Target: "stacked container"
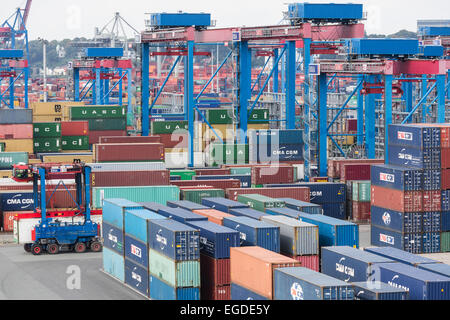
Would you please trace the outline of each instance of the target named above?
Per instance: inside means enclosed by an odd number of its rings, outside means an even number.
[[[302,201],[309,202],[310,200],[310,189],[307,187],[288,187],[283,186],[279,187],[255,188],[230,188],[226,190],[226,195],[228,199],[232,200],[237,201],[239,195],[258,194],[273,198],[291,198]]]
[[[189,189],[185,189],[181,190],[181,199],[184,200],[190,201],[199,204],[201,204],[203,198],[220,197],[224,197],[226,192],[222,189],[215,189],[211,188],[205,189],[193,189],[187,188]]]
[[[246,195],[239,195],[237,200],[239,202],[249,206],[249,207],[259,211],[264,212],[268,209],[277,208],[282,208],[286,207],[284,202],[277,199],[267,197],[262,195],[256,194],[248,194]]]
[[[249,164],[249,145],[245,144],[224,144],[214,143],[209,146],[209,151],[207,161],[208,166],[214,167],[216,166],[234,164]]]
[[[165,160],[165,153],[163,144],[153,143],[134,143],[132,144],[96,144],[94,149],[96,162],[100,163],[117,162],[160,162]]]
[[[450,229],[446,204],[446,189],[450,187],[446,185],[445,180],[447,158],[445,154],[449,147],[449,125],[428,125],[416,124],[414,125],[390,125],[389,130],[389,140],[388,144],[389,154],[388,165],[373,166],[371,176],[372,188],[371,192],[372,214],[371,224],[372,232],[372,245],[393,247],[413,253],[434,253],[450,251],[447,234]]]
[[[0,109],[0,142],[3,146],[2,148],[4,152],[26,152],[30,154],[34,153],[33,144],[33,135],[32,114],[32,110],[22,109]]]
[[[348,184],[352,186],[349,188],[348,197],[351,198],[349,202],[348,207],[351,211],[348,216],[356,223],[370,223],[371,211],[371,201],[370,197],[371,193],[371,185],[370,181],[353,181]]]
[[[57,153],[62,151],[62,140],[61,123],[33,123],[33,137],[34,153],[51,152]]]
[[[89,121],[74,121],[72,122],[61,122],[62,144],[62,151],[90,151],[89,138]]]
[[[164,147],[166,152],[170,154],[171,149],[176,148],[180,148],[182,149],[187,148],[188,138],[188,125],[187,121],[152,121],[151,124],[151,134],[159,136]]]
[[[70,121],[70,106],[85,106],[84,102],[60,101],[57,102],[34,102],[30,103],[30,107],[33,112],[33,122],[39,123],[42,122],[55,122]]]

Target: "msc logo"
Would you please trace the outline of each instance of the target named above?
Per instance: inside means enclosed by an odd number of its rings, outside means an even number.
[[[140,258],[142,258],[142,250],[139,248],[133,245],[131,245],[131,253],[136,256]]]
[[[394,183],[395,181],[395,176],[391,174],[381,173],[380,174],[380,180],[383,181],[391,183]]]
[[[395,241],[393,237],[383,234],[380,234],[380,242],[382,242],[390,245],[394,245],[395,243]]]
[[[413,135],[412,133],[402,132],[398,132],[398,139],[400,140],[413,141]]]
[[[387,212],[385,212],[382,217],[382,219],[385,225],[390,225],[391,221],[391,217],[389,213]]]
[[[294,300],[304,300],[304,295],[302,287],[298,283],[294,283],[291,288],[291,296],[293,299]]]

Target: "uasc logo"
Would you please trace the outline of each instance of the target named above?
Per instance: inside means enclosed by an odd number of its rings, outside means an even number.
[[[294,300],[304,300],[304,293],[302,288],[299,283],[294,283],[291,288],[291,296],[293,299]]]

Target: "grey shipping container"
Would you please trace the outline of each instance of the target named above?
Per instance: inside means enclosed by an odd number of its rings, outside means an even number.
[[[202,204],[216,210],[224,212],[229,213],[231,209],[249,208],[249,206],[245,204],[235,201],[224,198],[203,198],[202,200]]]
[[[323,210],[321,206],[320,205],[302,201],[294,199],[288,198],[279,198],[279,200],[283,201],[286,203],[286,207],[295,210],[311,214],[323,214]]]
[[[0,124],[29,124],[33,123],[33,110],[29,109],[0,109]]]
[[[235,216],[245,216],[253,219],[260,220],[261,220],[262,217],[267,216],[269,216],[267,214],[257,210],[249,208],[241,208],[237,209],[231,209],[229,213]]]
[[[179,208],[191,211],[196,210],[204,210],[209,209],[208,207],[191,201],[183,200],[179,200],[181,201],[169,201],[167,202],[167,206],[173,208]]]

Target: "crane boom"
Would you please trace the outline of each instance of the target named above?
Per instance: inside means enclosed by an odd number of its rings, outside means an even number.
[[[23,20],[20,29],[20,31],[24,31],[28,18],[29,14],[31,8],[32,0],[27,0],[27,2],[24,11],[23,16]]]

